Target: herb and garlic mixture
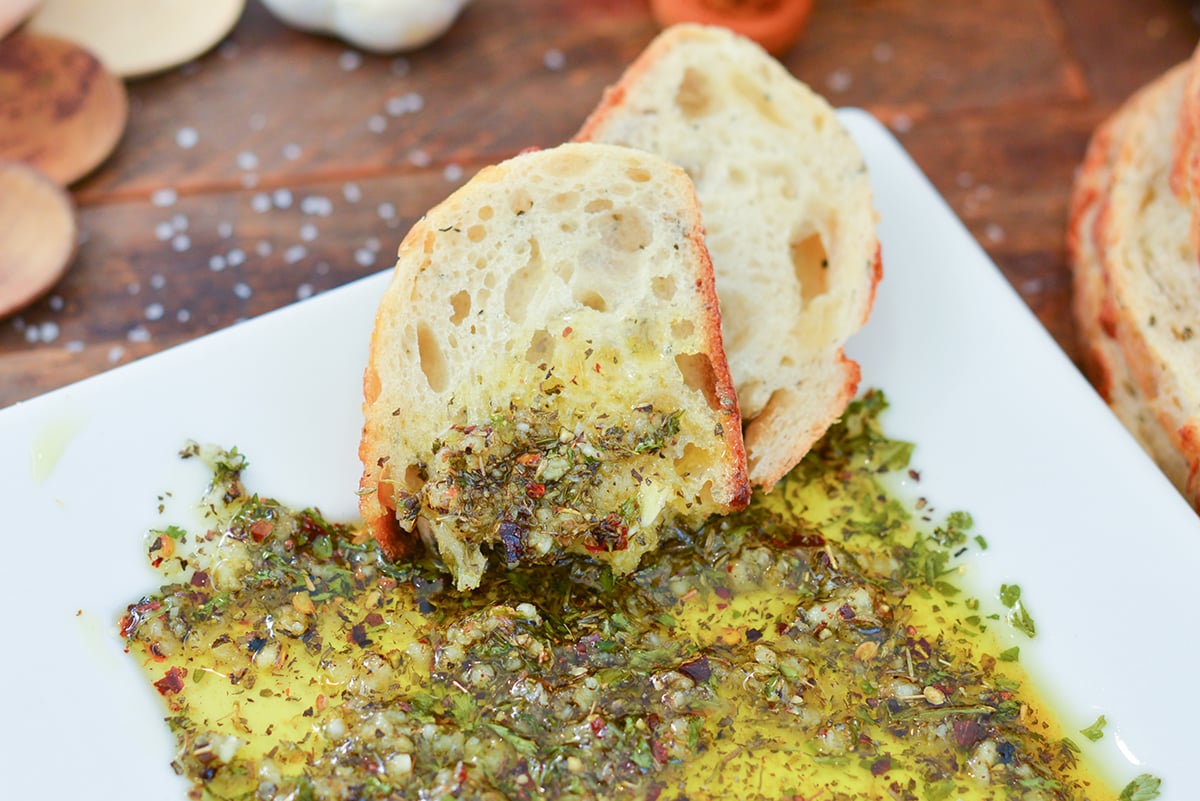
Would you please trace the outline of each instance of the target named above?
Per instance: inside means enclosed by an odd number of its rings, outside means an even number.
[[[121,631],[166,702],[179,749],[174,768],[190,781],[194,798],[308,801],[315,799],[783,799],[937,801],[943,799],[1110,800],[1118,796],[1080,767],[1080,747],[1059,733],[1026,691],[1016,646],[995,654],[988,628],[1012,625],[1031,636],[1036,624],[1014,585],[1000,593],[1008,615],[989,614],[952,583],[960,558],[986,544],[962,512],[930,525],[885,492],[879,475],[907,468],[911,446],[884,438],[877,419],[884,397],[872,392],[859,401],[790,477],[746,511],[690,530],[664,530],[659,550],[623,579],[586,559],[488,573],[475,592],[457,593],[436,563],[394,564],[382,559],[373,541],[310,510],[295,511],[249,493],[241,481],[242,455],[188,449],[214,465],[208,531],[191,534],[173,526],[154,533],[149,552],[170,583],[130,607]],[[1156,797],[1158,780],[1143,775],[1120,794],[1123,801]]]

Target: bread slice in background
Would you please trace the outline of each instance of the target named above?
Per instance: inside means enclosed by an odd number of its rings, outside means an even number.
[[[1190,231],[1193,246],[1200,254],[1200,46],[1198,46],[1189,61],[1190,66],[1185,69],[1186,75],[1175,125],[1173,144],[1174,152],[1170,178],[1171,189],[1179,200],[1191,208]],[[1196,278],[1200,282],[1200,271]]]
[[[659,525],[675,517],[692,519],[742,508],[750,499],[738,408],[722,346],[718,305],[694,189],[684,172],[656,155],[600,144],[568,144],[519,156],[482,171],[418,222],[403,240],[394,274],[378,309],[365,378],[361,509],[365,522],[389,554],[403,552],[418,532],[435,546],[461,589],[477,586],[491,553],[498,562],[544,562],[569,553],[589,554],[625,574],[656,544]]]
[[[1151,101],[1160,96],[1155,92],[1140,92],[1095,130],[1074,185],[1070,205],[1067,245],[1073,272],[1073,310],[1082,346],[1085,371],[1098,391],[1121,421],[1181,491],[1187,486],[1188,465],[1160,420],[1161,410],[1145,396],[1129,366],[1116,336],[1115,311],[1101,254],[1102,241],[1098,223],[1106,214],[1113,177],[1112,168],[1135,117],[1146,113]]]
[[[1075,275],[1075,304],[1091,377],[1115,411],[1194,506],[1200,511],[1200,281],[1196,281],[1197,253],[1191,234],[1192,209],[1172,192],[1173,176],[1178,174],[1178,127],[1191,67],[1185,64],[1173,69],[1134,95],[1094,134],[1072,198],[1070,243]]]
[[[875,213],[863,157],[830,106],[757,45],[722,28],[685,24],[666,29],[623,74],[574,138],[628,146],[659,154],[684,168],[697,187],[720,299],[726,350],[745,424],[745,440],[752,483],[769,490],[837,419],[857,390],[859,368],[843,354],[843,343],[867,320],[881,273]]]

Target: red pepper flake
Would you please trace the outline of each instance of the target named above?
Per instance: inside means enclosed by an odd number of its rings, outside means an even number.
[[[250,535],[254,541],[260,543],[270,534],[273,529],[273,522],[266,520],[257,520],[250,528]]]
[[[153,683],[160,694],[164,696],[168,696],[176,694],[182,691],[184,684],[183,680],[186,675],[186,670],[182,670],[176,666],[172,666],[167,672],[162,679]]]
[[[208,573],[204,571],[196,571],[192,576],[190,580],[191,585],[198,587],[208,587],[210,582]]]
[[[955,742],[963,748],[970,748],[987,737],[987,729],[977,721],[972,719],[965,720],[955,720],[952,725]]]
[[[144,603],[128,605],[128,613],[121,618],[119,632],[121,636],[128,639],[132,637],[137,627],[149,614],[161,608],[162,604],[158,601],[151,601]]]
[[[526,485],[526,493],[528,497],[535,500],[544,497],[546,490],[544,483],[532,482]]]
[[[601,372],[601,367],[599,363],[595,363],[594,366],[594,370],[597,374]]]
[[[534,452],[527,452],[529,453],[524,453],[517,457],[516,462],[525,467],[536,467],[540,462],[542,458],[541,454]]]
[[[880,776],[891,770],[891,761],[890,756],[884,755],[873,762],[870,769],[873,776]]]
[[[730,599],[733,593],[728,587],[719,586],[714,589],[714,593],[719,597],[726,600]]]
[[[841,606],[838,610],[838,615],[844,620],[849,621],[854,619],[856,615],[852,607],[847,603]]]
[[[606,728],[606,723],[602,718],[594,717],[590,720],[589,725],[594,735],[598,736],[603,736],[604,731]]]
[[[348,641],[352,642],[360,647],[364,648],[372,642],[367,635],[364,624],[358,624],[353,626],[347,636]]]
[[[650,742],[652,755],[655,761],[660,764],[665,764],[668,760],[668,754],[665,746],[658,739],[654,739]]]
[[[568,326],[563,329],[562,334],[563,338],[568,337],[573,331],[573,327]]]
[[[327,705],[327,697],[323,694],[319,694],[315,701],[315,707],[318,712],[323,712]]]
[[[364,620],[365,625],[374,627],[384,625],[384,618],[379,612],[372,612],[367,614]]]

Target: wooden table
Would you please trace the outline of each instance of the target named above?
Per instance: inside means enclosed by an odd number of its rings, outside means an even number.
[[[550,146],[570,137],[600,95],[657,32],[643,0],[475,0],[451,32],[431,47],[403,58],[366,56],[340,43],[286,29],[253,0],[228,40],[196,62],[160,76],[132,82],[129,126],[117,151],[97,172],[74,187],[84,237],[74,267],[50,295],[0,325],[0,406],[8,405],[387,268],[408,224],[477,169],[532,145]],[[1199,36],[1191,2],[1179,0],[1074,0],[819,0],[810,28],[784,61],[793,72],[838,105],[863,106],[887,123],[1065,351],[1077,357],[1064,243],[1065,209],[1073,174],[1094,126],[1136,88],[1189,55]]]

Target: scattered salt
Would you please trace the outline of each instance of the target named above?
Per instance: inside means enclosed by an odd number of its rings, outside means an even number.
[[[110,364],[114,364],[120,361],[124,357],[125,351],[124,346],[116,345],[110,348],[107,355],[107,359]]]
[[[48,321],[41,324],[39,328],[40,336],[42,342],[48,343],[56,341],[59,337],[60,331],[58,324],[52,321]]]
[[[160,290],[164,288],[166,284],[166,279],[164,275],[155,273],[151,276],[150,283],[151,289]]]
[[[233,293],[240,299],[247,300],[252,296],[253,292],[250,286],[244,282],[239,282],[233,286]]]
[[[176,316],[177,321],[181,323],[185,323],[189,321],[191,317],[191,312],[187,309],[181,309],[177,311]]]
[[[357,203],[362,197],[362,193],[360,187],[355,183],[348,183],[343,186],[343,196],[346,201],[350,203]]]
[[[188,218],[182,214],[175,214],[171,220],[171,225],[176,232],[183,232],[188,230],[189,224]]]
[[[376,257],[375,252],[365,248],[360,248],[355,251],[354,257],[357,264],[363,267],[370,267],[375,263]]]
[[[244,171],[251,171],[257,169],[259,165],[259,159],[253,152],[247,151],[243,151],[236,156],[236,163],[238,168]]]
[[[147,320],[154,321],[162,319],[165,311],[163,305],[160,303],[152,303],[145,307],[144,313]]]
[[[157,224],[155,228],[155,235],[158,241],[163,242],[170,240],[175,234],[175,230],[172,224],[168,221],[164,221]]]
[[[65,305],[64,299],[58,295],[51,295],[48,300],[49,307],[54,311],[62,311]]]
[[[271,199],[268,194],[260,193],[253,196],[251,200],[251,207],[255,212],[264,213],[270,210],[271,206]]]
[[[371,116],[367,122],[367,129],[373,133],[380,134],[387,129],[387,119],[382,115],[377,114]]]
[[[1006,234],[1002,226],[996,223],[989,223],[985,228],[984,235],[991,243],[996,244],[1003,242],[1006,238]]]
[[[305,242],[311,242],[316,240],[319,232],[316,226],[311,223],[307,223],[302,225],[299,232],[300,239]]]
[[[285,250],[283,254],[283,259],[285,263],[290,265],[297,263],[305,258],[308,254],[307,248],[302,245],[293,245]]]
[[[454,163],[449,163],[443,170],[443,176],[446,181],[452,182],[456,182],[462,179],[463,175],[463,170],[461,166]]]
[[[545,67],[552,71],[558,71],[564,68],[566,60],[563,51],[556,49],[550,49],[545,52],[543,56],[543,62]]]
[[[302,154],[302,149],[300,145],[294,143],[290,143],[285,145],[282,151],[285,159],[292,161],[298,160]]]
[[[893,60],[895,53],[895,49],[891,44],[884,42],[878,42],[872,49],[872,55],[875,61],[879,63],[888,63]]]
[[[288,189],[275,189],[272,195],[272,199],[276,207],[280,209],[287,209],[291,207],[293,203],[293,195]]]
[[[298,300],[304,300],[312,296],[315,291],[311,283],[302,283],[297,287],[296,296]]]
[[[80,353],[84,350],[85,346],[82,340],[70,340],[64,344],[64,350],[69,353]]]
[[[127,332],[127,340],[132,343],[144,343],[150,341],[151,337],[149,330],[139,323]]]
[[[217,227],[217,233],[220,239],[228,239],[232,237],[233,233],[233,225],[228,222],[220,222]]]
[[[830,74],[826,83],[831,92],[844,92],[850,88],[853,82],[853,77],[849,70],[845,69],[839,69]]]
[[[172,188],[161,188],[154,191],[151,196],[152,205],[164,208],[175,204],[178,198],[177,192]]]
[[[307,215],[326,217],[330,216],[333,211],[333,204],[327,197],[318,195],[311,195],[302,199],[300,203],[300,208],[301,212]]]
[[[363,60],[361,54],[353,50],[346,50],[339,55],[338,62],[340,67],[345,71],[352,71],[358,69],[362,64]]]
[[[396,208],[392,203],[384,202],[377,207],[377,211],[378,215],[381,219],[388,220],[395,218],[396,214]]]
[[[185,127],[178,130],[175,137],[176,144],[183,149],[191,149],[198,143],[199,135],[195,128]]]
[[[189,237],[185,234],[178,234],[172,239],[171,244],[174,251],[182,253],[188,251],[191,243]]]
[[[409,152],[408,158],[411,164],[417,167],[423,168],[429,166],[432,162],[431,156],[423,150],[419,149],[415,149]]]
[[[227,262],[225,257],[219,254],[216,254],[209,258],[209,269],[215,272],[220,272],[225,270],[227,266]]]
[[[257,242],[255,249],[256,254],[261,257],[267,257],[272,253],[273,248],[270,242],[265,240]]]
[[[364,243],[365,248],[373,252],[377,252],[380,250],[381,244],[380,240],[376,237],[369,237]]]
[[[235,268],[243,264],[246,259],[246,253],[240,248],[234,248],[230,250],[226,256],[226,261],[229,266]]]

